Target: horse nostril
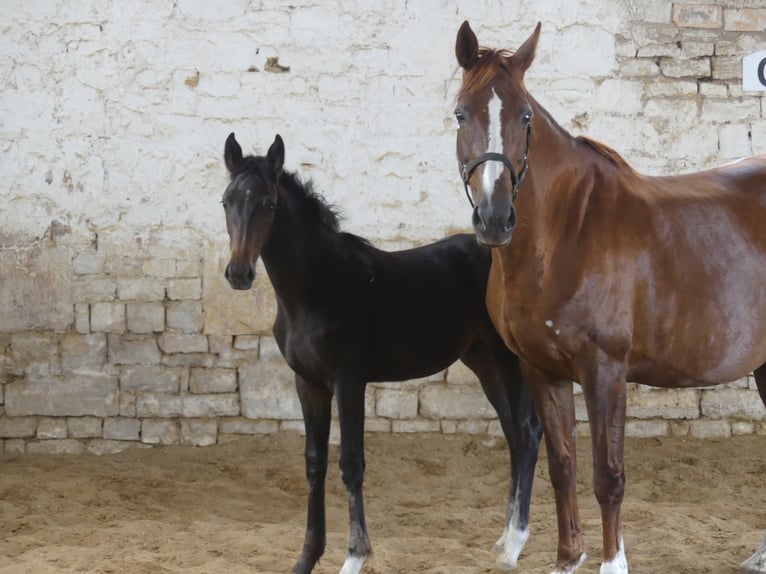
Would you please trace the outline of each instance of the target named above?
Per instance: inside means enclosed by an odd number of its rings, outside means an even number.
[[[230,279],[231,276],[230,271],[230,264],[227,264],[225,268],[225,270],[224,275],[227,280]]]
[[[254,280],[255,276],[254,269],[252,266],[248,266],[246,272],[246,277],[249,282],[255,281]]]
[[[476,206],[473,211],[472,218],[472,223],[475,229],[486,230],[486,225],[482,219],[480,215],[478,206]]]
[[[505,232],[509,232],[513,230],[516,226],[518,221],[517,216],[516,209],[512,204],[511,206],[510,213],[508,218],[505,223],[504,230]]]

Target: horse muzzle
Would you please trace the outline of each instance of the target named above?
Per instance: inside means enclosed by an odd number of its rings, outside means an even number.
[[[507,210],[500,214],[494,213],[490,207],[486,204],[477,205],[474,209],[472,217],[472,223],[478,242],[483,245],[489,247],[502,247],[508,245],[512,238],[513,231],[518,222],[517,212],[515,206],[509,202]]]
[[[252,287],[255,277],[255,273],[253,265],[249,264],[236,265],[230,262],[226,267],[224,274],[231,287],[236,290],[247,290]]]

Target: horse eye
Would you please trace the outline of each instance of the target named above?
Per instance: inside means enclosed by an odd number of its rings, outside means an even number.
[[[227,201],[225,200],[221,200],[221,202],[220,202],[224,209],[228,209],[229,205]]]
[[[522,121],[525,126],[529,125],[531,121],[532,114],[529,110],[523,114]]]
[[[461,110],[455,110],[455,115],[456,119],[458,122],[458,124],[462,124],[465,120],[465,115],[463,111]]]

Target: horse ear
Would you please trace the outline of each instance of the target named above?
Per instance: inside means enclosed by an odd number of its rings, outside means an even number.
[[[228,137],[225,144],[224,158],[227,168],[231,174],[239,163],[243,158],[241,147],[235,139],[235,135],[232,131]]]
[[[519,68],[523,74],[529,68],[534,59],[541,28],[541,23],[538,22],[533,32],[530,36],[515,53],[511,56],[511,60],[514,64],[514,66]]]
[[[277,176],[281,173],[284,161],[284,153],[285,153],[283,140],[279,134],[277,134],[274,141],[267,152],[267,159]]]
[[[455,49],[456,56],[459,64],[466,71],[475,64],[479,56],[479,46],[477,38],[466,19],[461,26],[458,32]]]

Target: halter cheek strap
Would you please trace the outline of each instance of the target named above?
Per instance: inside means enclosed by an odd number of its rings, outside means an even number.
[[[512,184],[512,200],[516,199],[519,188],[528,170],[528,155],[529,143],[531,132],[531,126],[527,125],[526,144],[522,167],[518,175],[510,161],[504,154],[493,152],[484,153],[467,163],[463,162],[458,146],[457,152],[457,156],[460,173],[461,178],[464,184],[466,195],[471,206],[475,207],[469,188],[469,181],[472,173],[479,165],[488,161],[499,161],[509,170]]]

